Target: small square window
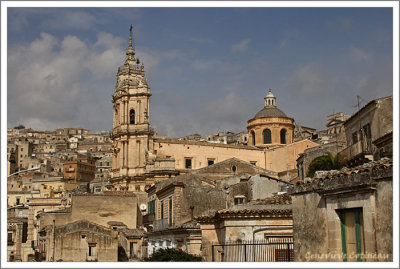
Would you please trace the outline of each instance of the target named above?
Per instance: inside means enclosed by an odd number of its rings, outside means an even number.
[[[86,235],[81,235],[81,239],[83,240],[86,239]]]
[[[209,159],[208,162],[208,166],[213,165],[214,164],[214,160]]]

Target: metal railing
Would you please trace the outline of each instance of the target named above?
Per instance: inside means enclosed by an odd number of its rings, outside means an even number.
[[[153,222],[153,230],[156,231],[166,229],[173,226],[173,223],[168,221],[168,218],[163,218],[165,219],[155,220]]]
[[[215,262],[289,262],[294,261],[293,242],[292,237],[291,240],[286,240],[278,242],[273,242],[266,240],[235,242],[227,242],[224,244],[212,244],[212,261]]]
[[[345,158],[343,159],[350,160],[354,157],[362,153],[369,154],[373,153],[372,152],[372,148],[371,139],[367,139],[366,141],[359,141],[349,146],[340,152],[340,155]]]

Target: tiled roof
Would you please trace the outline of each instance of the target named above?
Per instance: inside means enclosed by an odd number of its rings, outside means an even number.
[[[139,229],[133,229],[125,228],[120,230],[125,236],[125,237],[129,238],[130,237],[136,238],[140,238],[144,236],[144,231]]]
[[[264,199],[260,199],[252,201],[251,201],[247,204],[254,205],[262,205],[281,204],[292,204],[292,200],[290,195],[286,193],[284,194],[279,194],[281,195],[276,194],[271,197],[266,198]]]
[[[307,177],[305,181],[300,180],[293,186],[288,189],[288,193],[292,195],[308,192],[328,193],[353,191],[357,189],[364,188],[376,184],[376,180],[383,179],[389,179],[393,177],[392,167],[393,168],[392,160],[388,158],[384,158],[378,161],[374,161],[352,168],[344,168],[339,171],[338,170],[326,171],[320,171],[311,179]]]
[[[201,216],[197,217],[196,220],[205,222],[210,221],[216,220],[222,218],[228,218],[232,217],[237,218],[244,218],[251,217],[249,218],[270,217],[292,217],[292,209],[222,209],[213,214],[209,215]]]
[[[68,208],[65,208],[57,210],[45,212],[43,212],[43,214],[47,214],[60,213],[70,213],[72,212],[72,208],[70,207],[66,207]]]
[[[184,140],[168,139],[154,139],[154,142],[158,143],[173,144],[177,144],[194,145],[205,146],[214,147],[233,148],[251,150],[255,150],[260,151],[260,149],[256,147],[243,145],[227,144],[214,143],[195,141]]]
[[[393,165],[392,163],[392,159],[388,158],[383,158],[378,161],[373,161],[357,166],[353,168],[349,168],[345,167],[340,170],[321,171],[317,171],[314,177],[308,180],[303,181],[299,180],[295,185],[306,184],[311,183],[316,180],[320,181],[321,180],[332,179],[345,176],[380,170],[383,170],[389,168],[391,169]]]

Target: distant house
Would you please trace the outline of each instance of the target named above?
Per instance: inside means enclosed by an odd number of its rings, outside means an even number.
[[[347,160],[347,165],[354,166],[362,163],[366,160],[373,160],[374,155],[376,156],[377,147],[373,142],[393,131],[393,100],[392,96],[372,100],[343,123],[348,147],[339,153]]]
[[[83,220],[82,220],[60,226],[55,226],[49,225],[45,227],[39,232],[38,239],[38,246],[45,261],[83,262],[92,261],[101,261],[114,262],[118,261],[118,233],[112,229],[90,222]]]

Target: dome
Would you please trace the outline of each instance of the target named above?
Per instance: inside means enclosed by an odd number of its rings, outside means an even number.
[[[269,117],[287,117],[285,113],[276,107],[271,106],[269,107],[265,107],[257,113],[254,117],[254,118]]]

